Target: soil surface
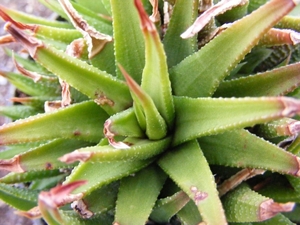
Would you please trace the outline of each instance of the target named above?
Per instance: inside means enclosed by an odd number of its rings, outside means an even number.
[[[40,4],[38,0],[22,0],[24,1],[16,0],[0,0],[0,5],[5,7],[19,10],[27,13],[49,18],[55,16],[41,4]],[[17,216],[14,212],[15,210],[11,208],[6,205],[0,200],[0,225],[35,225],[44,224],[39,220],[34,220],[32,221],[23,217]],[[8,83],[6,79],[0,76],[0,105],[10,105],[12,104],[9,99],[14,96],[15,90],[13,86]],[[14,71],[14,66],[12,60],[8,57],[6,55],[2,47],[11,48],[17,51],[21,47],[17,44],[10,44],[5,46],[0,46],[0,71]],[[0,37],[6,34],[3,28],[5,23],[0,19]],[[0,125],[9,122],[10,120],[4,117],[0,117]],[[7,173],[0,170],[0,177]]]

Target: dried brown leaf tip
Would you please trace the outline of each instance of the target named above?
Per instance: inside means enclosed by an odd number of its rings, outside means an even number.
[[[6,10],[6,8],[2,6],[0,6],[0,16],[4,21],[9,22],[13,24],[20,29],[26,29],[34,31],[36,29],[37,25],[30,25],[21,23],[14,20],[5,12]]]
[[[35,56],[37,49],[42,47],[44,46],[43,43],[27,33],[22,29],[21,29],[12,23],[11,22],[7,22],[4,28],[5,28],[5,30],[9,32],[16,41],[21,43],[28,51],[32,58],[35,58]]]
[[[29,71],[24,68],[19,64],[18,63],[13,56],[13,61],[16,68],[20,73],[27,77],[31,78],[35,83],[41,80],[42,78],[43,77],[39,74],[35,72]]]
[[[222,0],[215,5],[211,7],[201,14],[196,20],[193,25],[188,28],[185,32],[181,34],[181,37],[185,39],[192,37],[200,31],[206,25],[207,25],[210,20],[214,17],[227,11],[228,10],[232,9],[234,7],[248,3],[247,2],[247,0]]]
[[[261,203],[259,213],[259,219],[262,221],[269,219],[273,217],[279,213],[283,212],[287,212],[292,211],[294,206],[295,206],[295,203],[277,203],[275,202],[271,199],[270,199]]]
[[[298,165],[298,169],[294,174],[295,176],[300,177],[300,158],[295,156],[295,160],[296,160]]]
[[[93,154],[92,152],[81,152],[77,150],[74,151],[70,153],[66,154],[58,159],[61,160],[59,161],[69,164],[77,161],[81,161],[84,162],[88,160]]]
[[[76,11],[70,2],[71,1],[65,0],[59,0],[59,2],[68,16],[72,23],[75,28],[82,33],[83,36],[88,45],[89,58],[92,58],[102,50],[106,44],[107,43],[112,41],[113,40],[111,36],[98,32],[96,29],[89,25],[87,21],[83,19],[81,15]]]
[[[271,46],[278,45],[282,45],[286,44],[291,45],[296,45],[300,43],[300,33],[297,32],[293,30],[285,29],[280,29],[272,28],[266,33],[260,41],[259,44],[262,45]]]
[[[60,213],[58,209],[60,207],[64,205],[80,199],[83,197],[83,193],[73,194],[71,194],[71,192],[80,186],[86,184],[86,181],[75,181],[67,184],[61,185],[51,189],[49,192],[43,191],[39,194],[38,201],[38,206],[40,210],[43,217],[49,219],[57,221],[58,224],[64,224]]]
[[[83,193],[75,194],[70,194],[72,191],[81,186],[87,183],[86,181],[74,181],[74,182],[58,186],[53,188],[48,192],[42,191],[39,196],[39,202],[41,202],[51,208],[57,208],[64,205],[80,199],[83,197]]]
[[[110,129],[112,121],[110,120],[106,120],[105,124],[104,125],[104,131],[103,131],[105,136],[108,140],[111,146],[117,149],[127,149],[131,147],[129,146],[123,142],[117,141],[116,142],[114,138],[115,136],[115,135]]]
[[[6,159],[0,160],[0,170],[4,170],[12,172],[25,172],[25,171],[21,166],[20,161],[20,157],[21,156],[17,155],[16,156],[10,159]]]
[[[283,106],[282,116],[287,117],[292,117],[296,114],[299,114],[300,112],[300,101],[298,100],[286,97],[281,97],[280,100],[282,102]]]

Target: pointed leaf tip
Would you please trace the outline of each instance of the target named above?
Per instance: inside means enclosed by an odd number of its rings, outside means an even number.
[[[141,22],[141,29],[144,30],[148,30],[149,32],[153,31],[157,30],[156,29],[153,23],[148,16],[140,0],[135,0],[134,2],[139,14]]]

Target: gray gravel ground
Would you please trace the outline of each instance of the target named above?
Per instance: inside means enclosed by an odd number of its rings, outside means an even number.
[[[38,15],[38,16],[49,17],[53,16],[53,14],[47,10],[44,6],[40,4],[38,0],[0,0],[0,5],[10,8],[16,9],[28,13]],[[16,216],[14,213],[15,210],[10,208],[2,202],[0,200],[0,225],[37,225],[42,223],[38,220],[32,221],[22,217]],[[13,86],[8,83],[7,80],[0,76],[0,105],[9,105],[12,103],[8,100],[14,95],[15,90]],[[11,59],[6,56],[2,48],[0,46],[0,71],[12,71],[14,67]],[[0,18],[0,37],[6,33],[3,29],[4,22]],[[0,125],[9,122],[8,118],[0,117]],[[13,47],[16,51],[21,47],[15,44],[14,44],[9,46],[4,46],[9,48]],[[2,171],[0,171],[0,177],[2,177],[5,173]]]

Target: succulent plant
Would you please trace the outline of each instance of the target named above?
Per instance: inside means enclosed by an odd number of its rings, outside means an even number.
[[[0,15],[6,23],[5,28],[9,35],[0,38],[0,43],[17,42],[25,49],[19,53],[7,52],[13,59],[18,72],[0,71],[2,75],[18,88],[23,95],[12,99],[16,104],[10,107],[1,107],[0,112],[15,120],[0,127],[0,143],[7,150],[0,152],[0,169],[11,172],[0,179],[0,199],[16,209],[18,214],[32,218],[42,217],[49,225],[68,224],[112,224],[116,225],[155,224],[219,225],[226,224],[294,224],[300,221],[300,152],[299,123],[300,106],[299,93],[300,77],[299,30],[300,18],[292,15],[299,12],[296,0],[223,0],[219,1],[205,0],[100,0],[96,2],[92,0],[39,0],[59,15],[59,19],[52,21],[15,11],[1,6]]]

